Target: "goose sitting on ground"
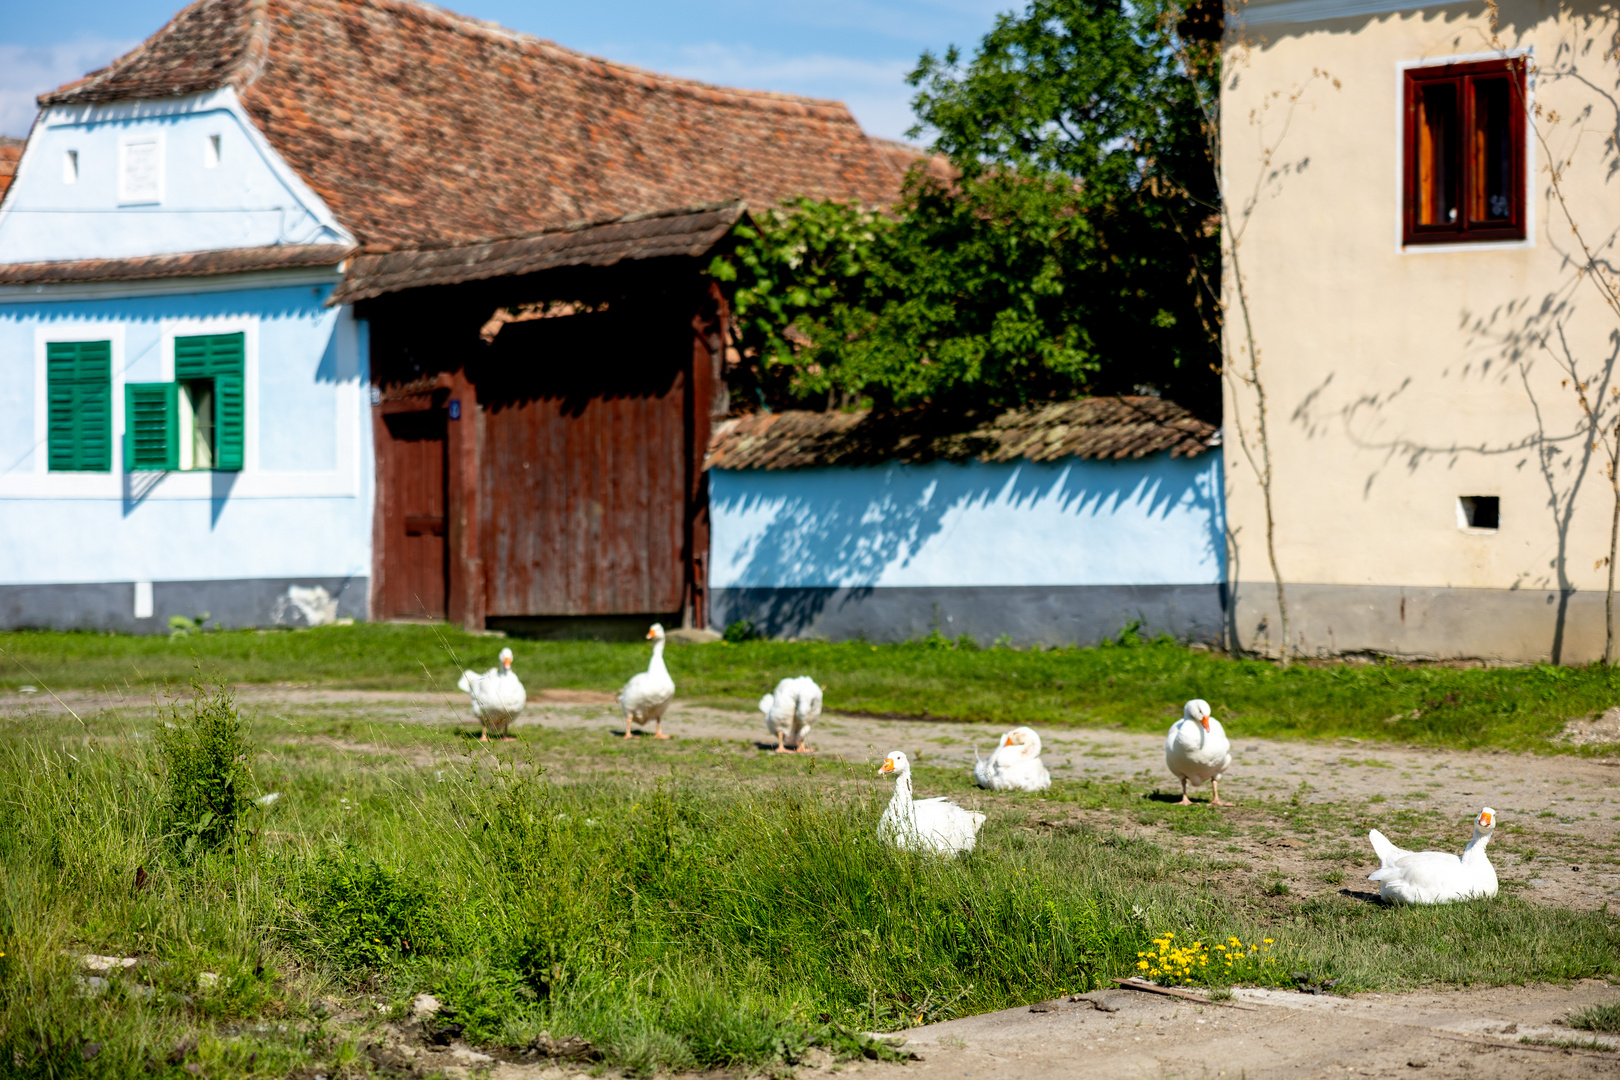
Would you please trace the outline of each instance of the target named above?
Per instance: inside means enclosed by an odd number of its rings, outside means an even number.
[[[824,689],[808,676],[780,680],[773,693],[765,695],[760,701],[759,708],[765,715],[767,730],[778,737],[777,753],[809,752],[806,742],[811,726],[821,713]]]
[[[1396,847],[1376,828],[1369,833],[1369,839],[1381,862],[1381,868],[1369,875],[1369,879],[1380,883],[1381,897],[1388,902],[1418,904],[1440,904],[1473,898],[1494,897],[1498,890],[1497,876],[1485,852],[1495,826],[1496,811],[1486,806],[1475,820],[1472,838],[1460,856],[1434,851],[1412,852]]]
[[[666,637],[663,625],[654,623],[645,637],[654,641],[653,653],[647,670],[633,676],[618,693],[617,699],[624,711],[626,722],[624,739],[632,739],[631,724],[642,725],[649,721],[656,721],[655,737],[661,739],[670,738],[662,732],[662,718],[674,695],[676,687],[663,659]]]
[[[1186,703],[1182,717],[1171,726],[1166,742],[1166,758],[1169,769],[1182,782],[1182,796],[1179,805],[1192,805],[1187,793],[1189,783],[1196,787],[1207,782],[1212,786],[1211,806],[1233,805],[1218,798],[1218,781],[1231,764],[1230,744],[1219,721],[1210,716],[1210,706],[1202,699],[1193,699]]]
[[[503,648],[499,655],[499,666],[481,674],[466,669],[458,682],[458,688],[470,695],[473,715],[481,722],[480,741],[488,741],[488,734],[493,729],[501,738],[509,740],[514,738],[507,733],[508,724],[522,712],[527,700],[525,687],[512,670],[513,653],[510,648]]]
[[[950,856],[973,851],[977,835],[985,820],[985,814],[962,809],[942,796],[914,801],[908,759],[902,751],[891,751],[886,756],[879,775],[894,774],[895,792],[880,821],[878,829],[880,838],[904,850],[917,850]]]
[[[994,790],[1040,791],[1048,789],[1051,784],[1050,774],[1040,759],[1042,743],[1038,733],[1026,726],[1021,726],[1005,733],[989,758],[980,761],[976,747],[974,776],[979,786]]]

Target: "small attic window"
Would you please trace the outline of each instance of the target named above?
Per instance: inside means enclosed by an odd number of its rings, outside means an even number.
[[[1500,515],[1500,496],[1460,496],[1458,500],[1458,521],[1460,529],[1495,531],[1499,529]]]
[[[221,136],[218,134],[208,135],[204,150],[204,168],[215,168],[219,166],[221,159]]]
[[[70,149],[65,151],[63,159],[63,168],[62,179],[65,184],[72,184],[77,182],[79,170],[78,150]]]

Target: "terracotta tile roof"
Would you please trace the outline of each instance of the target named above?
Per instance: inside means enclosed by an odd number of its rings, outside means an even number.
[[[218,250],[129,258],[0,264],[0,285],[17,285],[109,281],[125,281],[174,277],[200,277],[232,273],[305,267],[336,266],[355,250],[351,247],[342,245],[285,245],[281,246]]]
[[[621,261],[669,256],[698,257],[713,248],[745,212],[741,202],[717,207],[703,207],[675,213],[630,216],[613,221],[527,237],[439,249],[358,256],[352,261],[342,284],[328,303],[346,303],[412,288],[534,273],[560,266],[607,266]]]
[[[996,412],[943,413],[922,408],[877,414],[869,411],[823,413],[795,411],[753,415],[724,421],[716,427],[705,462],[706,469],[782,469],[926,462],[935,460],[1005,462],[1021,460],[1052,461],[1073,457],[1093,459],[1134,459],[1167,452],[1173,457],[1196,457],[1218,444],[1217,429],[1169,400],[1134,396],[1088,399]]]
[[[913,152],[868,139],[842,103],[717,87],[663,76],[579,54],[547,42],[409,0],[197,0],[143,45],[107,68],[40,98],[42,105],[157,97],[233,85],[270,141],[370,251],[445,247],[557,230],[573,225],[740,199],[761,208],[798,195],[887,204],[894,200]]]
[[[0,198],[3,198],[14,177],[24,145],[25,140],[6,137],[0,137]]]

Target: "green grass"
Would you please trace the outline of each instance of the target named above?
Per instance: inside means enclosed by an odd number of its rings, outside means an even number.
[[[1593,1006],[1568,1018],[1567,1023],[1572,1027],[1597,1032],[1620,1034],[1620,1003],[1600,1006]]]
[[[1159,731],[1191,696],[1207,698],[1227,727],[1239,735],[1289,737],[1332,736],[1449,746],[1547,750],[1567,720],[1605,710],[1620,696],[1620,675],[1599,665],[1584,667],[1463,668],[1402,664],[1296,664],[1285,670],[1267,662],[1231,659],[1165,642],[1139,643],[1127,636],[1123,645],[1043,650],[977,649],[938,638],[903,644],[753,642],[671,647],[668,661],[684,699],[751,704],[783,675],[809,673],[825,685],[828,709],[861,714]],[[151,687],[186,683],[198,669],[229,682],[452,691],[461,665],[482,669],[493,664],[496,641],[444,627],[366,624],[306,631],[200,633],[176,639],[81,633],[0,633],[0,691],[31,684],[52,689],[91,688],[147,693]],[[647,661],[644,644],[513,641],[516,668],[529,686],[613,690]],[[1611,753],[1613,748],[1587,747],[1581,753]]]
[[[778,1068],[817,1044],[859,1053],[852,1031],[887,1029],[1049,998],[1131,971],[1150,938],[1173,931],[1178,941],[1274,938],[1273,961],[1254,980],[1291,986],[1297,971],[1346,991],[1620,976],[1620,919],[1543,907],[1512,898],[1438,908],[1388,908],[1338,894],[1303,897],[1237,888],[1210,859],[1089,823],[1030,830],[1021,800],[994,803],[976,854],[953,862],[902,854],[877,843],[874,827],[891,785],[817,761],[671,750],[646,772],[616,771],[623,742],[569,733],[425,766],[412,764],[411,749],[469,746],[449,729],[376,723],[354,733],[387,751],[358,759],[268,738],[286,722],[256,721],[251,794],[281,793],[268,809],[252,804],[228,844],[186,845],[172,809],[182,800],[158,750],[162,716],[135,711],[4,720],[0,733],[0,1044],[10,1076],[169,1076],[281,1076],[296,1068],[364,1072],[370,1026],[425,990],[438,995],[472,1042],[521,1049],[540,1032],[588,1039],[616,1067],[643,1073],[707,1067]],[[1058,781],[1047,804],[1176,823],[1173,839],[1234,829],[1208,814],[1175,813],[1132,785]],[[84,952],[141,957],[140,967],[95,998],[79,997],[73,957]],[[1302,831],[1328,827],[1343,810],[1294,798],[1266,808],[1267,818]],[[235,736],[218,698],[198,705],[223,743]],[[241,763],[220,759],[196,775],[204,786]]]

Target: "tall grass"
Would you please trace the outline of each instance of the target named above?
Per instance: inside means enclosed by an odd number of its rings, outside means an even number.
[[[1620,674],[1599,664],[1582,667],[1463,668],[1386,662],[1277,665],[1214,655],[1165,641],[1143,642],[1127,634],[1100,647],[1039,650],[983,649],[937,637],[896,645],[756,641],[673,647],[667,658],[683,699],[752,703],[781,676],[809,673],[827,686],[826,707],[835,711],[995,722],[1103,726],[1158,732],[1191,697],[1207,698],[1229,728],[1248,736],[1343,736],[1450,746],[1548,749],[1567,720],[1604,711],[1620,698]],[[291,632],[242,631],[191,635],[176,639],[103,634],[0,633],[0,686],[97,687],[118,691],[189,682],[198,667],[228,682],[274,682],[443,691],[453,689],[460,667],[491,664],[495,645],[452,628],[374,624]],[[516,668],[531,690],[553,687],[613,690],[647,662],[644,644],[513,641]]]
[[[356,1053],[348,1035],[317,1017],[316,1000],[332,995],[371,1011],[432,990],[469,1041],[521,1048],[540,1032],[583,1036],[619,1065],[638,1071],[792,1062],[810,1044],[1084,990],[1132,968],[1150,936],[1172,930],[1188,939],[1276,938],[1276,980],[1297,970],[1359,989],[1620,974],[1620,926],[1610,914],[1548,910],[1510,899],[1438,909],[1387,909],[1342,898],[1296,905],[1228,894],[1207,858],[1088,828],[1033,833],[993,815],[973,856],[949,861],[899,852],[876,842],[875,825],[888,789],[825,767],[801,779],[752,787],[727,776],[654,782],[551,776],[534,763],[428,771],[398,763],[342,772],[282,757],[256,766],[258,782],[283,794],[272,807],[248,806],[233,842],[187,853],[172,843],[164,815],[173,781],[150,737],[45,739],[12,724],[0,738],[0,1074],[123,1076],[199,1064],[211,1076],[284,1074],[299,1063],[338,1061]],[[139,967],[86,998],[74,957],[87,952],[142,957]]]

